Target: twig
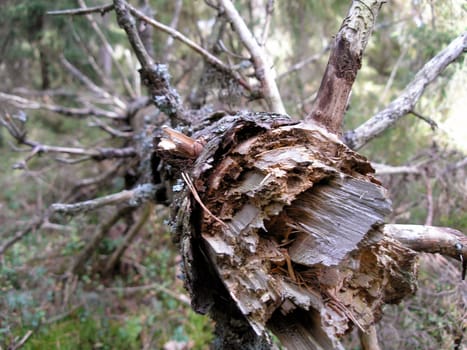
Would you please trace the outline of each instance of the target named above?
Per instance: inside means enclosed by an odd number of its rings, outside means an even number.
[[[89,116],[101,116],[112,119],[125,119],[125,117],[118,113],[104,110],[99,108],[86,107],[82,108],[70,108],[58,105],[41,103],[36,101],[26,99],[22,97],[15,95],[0,92],[0,100],[4,100],[19,108],[24,109],[42,109],[50,111],[67,116],[83,118]]]
[[[179,120],[183,120],[183,114],[180,97],[175,89],[173,89],[170,83],[170,75],[167,66],[162,64],[154,64],[154,62],[146,50],[137,30],[134,20],[130,13],[131,8],[135,13],[139,12],[122,0],[114,0],[115,11],[117,15],[118,24],[125,30],[128,39],[142,67],[140,71],[143,83],[147,86],[155,104],[158,108],[172,119]],[[147,18],[144,14],[140,15]]]
[[[192,181],[188,175],[184,172],[182,172],[181,175],[183,180],[184,180],[193,196],[200,206],[205,210],[208,215],[212,217],[215,221],[219,223],[224,227],[228,227],[228,225],[226,224],[220,219],[213,214],[204,204],[199,196],[195,187]]]
[[[261,83],[262,87],[262,94],[266,101],[271,112],[286,114],[286,112],[276,83],[271,69],[268,62],[267,57],[263,49],[258,43],[242,18],[236,9],[231,0],[220,0],[219,2],[222,6],[228,19],[232,24],[239,36],[242,42],[251,54],[255,70],[256,76]]]
[[[464,280],[467,267],[467,236],[461,232],[451,228],[419,225],[404,225],[388,224],[383,227],[384,234],[397,240],[407,247],[416,251],[430,253],[439,253],[443,255],[449,256],[462,262],[462,277]]]
[[[134,99],[136,95],[124,73],[123,69],[118,61],[117,56],[115,52],[97,23],[94,18],[90,15],[85,15],[86,18],[90,23],[94,31],[95,31],[105,50],[109,53],[113,63],[117,70],[123,83],[124,87],[127,92]],[[86,10],[87,6],[84,1],[84,0],[78,0],[78,4]]]
[[[81,202],[71,204],[59,203],[55,203],[51,205],[51,211],[71,215],[77,215],[75,214],[86,212],[100,208],[104,206],[113,205],[126,202],[129,206],[135,207],[140,205],[153,197],[156,190],[156,186],[148,183],[136,186],[133,190],[126,190],[113,194]]]
[[[11,344],[8,346],[7,350],[17,350],[23,347],[26,343],[33,333],[33,331],[32,330],[28,330],[24,336],[23,336],[19,342]]]
[[[362,147],[371,140],[381,134],[387,129],[396,123],[403,116],[411,112],[427,86],[439,76],[449,64],[456,60],[463,52],[467,51],[467,33],[464,33],[455,39],[443,50],[427,63],[422,68],[399,96],[389,104],[387,108],[379,112],[370,119],[356,129],[345,133],[345,143],[351,148],[356,150]]]
[[[79,80],[90,90],[96,94],[102,97],[107,99],[122,109],[126,109],[126,104],[119,98],[110,94],[110,93],[98,86],[88,77],[76,67],[67,60],[63,54],[59,58],[61,63],[71,74],[73,76]],[[104,102],[101,99],[100,103]]]
[[[190,300],[187,295],[182,294],[178,294],[159,283],[153,283],[153,284],[131,287],[122,287],[124,288],[118,287],[108,288],[104,289],[107,291],[119,293],[126,293],[130,294],[145,291],[155,290],[161,292],[162,292],[183,303],[183,304],[190,305]]]
[[[427,117],[425,117],[418,113],[412,110],[409,112],[418,118],[428,123],[433,131],[435,131],[438,127],[437,123],[432,119]]]
[[[125,3],[132,15],[133,15],[139,19],[144,21],[158,29],[168,34],[176,40],[178,40],[186,45],[192,49],[199,54],[203,56],[205,60],[221,71],[227,74],[233,78],[242,86],[247,90],[250,91],[252,90],[248,83],[241,78],[238,73],[233,70],[219,59],[208,51],[188,38],[178,31],[155,20],[146,16],[140,11],[136,9],[129,4]]]
[[[269,31],[271,20],[272,15],[274,11],[274,0],[267,0],[266,7],[266,18],[264,23],[262,32],[259,43],[260,46],[265,46],[269,32]]]
[[[174,31],[178,25],[179,20],[183,3],[183,0],[177,0],[174,6],[175,8],[171,23],[170,22],[169,28],[172,28]],[[174,36],[168,36],[164,50],[164,52],[163,61],[166,62],[169,57],[174,40]]]
[[[401,51],[401,52],[392,70],[383,90],[381,94],[378,99],[380,103],[384,101],[385,104],[386,102],[386,96],[394,81],[394,79],[399,68],[403,61],[403,59],[407,53],[410,46],[409,44],[405,44]]]
[[[376,163],[372,162],[371,164],[375,170],[376,171],[376,175],[380,176],[381,175],[386,175],[407,174],[414,174],[419,175],[421,174],[421,170],[416,166],[411,165],[405,166],[392,166],[384,164]]]
[[[431,180],[428,176],[427,171],[423,172],[423,176],[425,183],[426,189],[427,209],[427,215],[425,221],[425,225],[427,226],[431,226],[433,221],[433,210],[434,212],[433,203],[433,194]]]
[[[106,13],[112,10],[113,10],[113,4],[108,4],[106,5],[98,6],[86,8],[71,9],[61,10],[48,11],[46,15],[53,15],[51,16],[60,15],[69,15],[73,16],[78,15],[84,15],[94,13],[99,13],[103,16]]]
[[[275,80],[280,80],[287,76],[288,75],[301,69],[310,64],[319,60],[326,52],[330,50],[330,45],[327,45],[322,51],[303,60],[293,65],[286,71],[278,75],[277,79]]]
[[[460,168],[466,167],[467,165],[467,157],[465,157],[465,158],[453,164],[447,166],[442,173],[442,175],[443,175],[448,172],[454,171]]]
[[[116,129],[107,124],[101,120],[97,118],[93,117],[92,120],[94,124],[104,131],[111,135],[115,137],[129,138],[133,137],[134,133],[132,132],[127,132]]]
[[[135,208],[128,206],[121,208],[110,218],[99,226],[94,235],[74,260],[70,268],[69,267],[69,272],[74,275],[80,272],[82,268],[85,263],[91,256],[94,251],[110,229],[113,226],[122,218],[133,211]]]
[[[24,229],[20,231],[19,231],[12,237],[3,242],[3,243],[0,247],[0,256],[1,256],[12,246],[19,241],[24,237],[30,233],[33,232],[37,231],[43,224],[48,217],[48,213],[45,213],[40,217],[35,220]]]
[[[310,113],[305,117],[305,122],[317,122],[334,134],[341,135],[342,131],[342,122],[348,103],[352,87],[361,66],[362,57],[375,23],[377,15],[385,0],[373,1],[368,1],[354,0],[342,25],[338,32],[332,45],[329,60],[319,88],[317,97],[313,105]]]
[[[100,79],[100,81],[104,84],[108,91],[115,92],[115,87],[113,83],[109,80],[108,76],[99,65],[95,56],[93,52],[85,41],[83,41],[79,33],[73,25],[68,24],[69,27],[74,39],[80,47],[85,54],[87,60],[94,71]]]
[[[129,232],[125,236],[124,240],[111,256],[106,265],[104,269],[104,273],[108,273],[114,270],[115,267],[121,257],[137,235],[149,218],[151,213],[152,205],[146,205],[144,209],[143,214],[139,217],[139,221],[130,228]]]

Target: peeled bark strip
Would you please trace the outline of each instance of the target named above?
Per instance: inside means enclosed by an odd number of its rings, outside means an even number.
[[[339,338],[355,326],[365,331],[380,318],[382,304],[397,301],[415,291],[415,253],[395,240],[383,236],[381,229],[384,218],[391,210],[383,188],[373,176],[374,170],[366,159],[349,149],[334,135],[316,126],[293,123],[287,117],[273,114],[244,113],[233,116],[226,116],[202,131],[193,135],[193,139],[208,140],[190,170],[184,169],[186,188],[176,187],[180,197],[174,202],[174,227],[179,236],[184,262],[186,285],[191,295],[194,308],[203,313],[210,311],[213,316],[225,313],[226,304],[236,306],[241,316],[238,322],[247,322],[261,340],[266,326],[274,331],[284,345],[293,348],[326,349],[340,348]],[[170,152],[165,146],[159,152]]]

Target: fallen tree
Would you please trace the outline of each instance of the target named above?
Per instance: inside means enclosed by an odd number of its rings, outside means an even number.
[[[441,253],[462,261],[464,277],[467,257],[467,238],[453,229],[413,226],[385,225],[385,218],[391,211],[391,204],[369,161],[355,151],[403,115],[408,114],[428,83],[467,48],[467,37],[464,33],[431,61],[409,86],[402,96],[368,122],[371,127],[361,127],[342,136],[342,124],[350,93],[362,60],[362,56],[383,1],[354,1],[330,49],[330,58],[311,112],[300,122],[287,116],[264,52],[251,34],[230,0],[221,0],[216,6],[220,16],[233,26],[250,54],[255,76],[260,84],[256,91],[233,69],[180,34],[150,18],[123,0],[114,0],[112,4],[97,8],[55,12],[54,14],[86,15],[90,13],[114,11],[141,65],[141,81],[147,86],[152,101],[167,118],[153,129],[147,137],[133,146],[119,149],[81,150],[77,154],[98,159],[134,157],[151,165],[140,176],[138,186],[118,194],[80,203],[52,206],[51,211],[71,214],[110,204],[129,202],[135,207],[146,201],[169,202],[172,210],[171,226],[182,257],[184,280],[193,308],[200,313],[208,313],[216,322],[215,349],[270,349],[269,329],[290,349],[341,349],[340,339],[356,326],[359,330],[366,349],[378,348],[373,325],[379,321],[383,304],[398,302],[416,291],[417,251]],[[254,96],[264,99],[268,112],[220,111],[212,113],[184,108],[178,93],[171,85],[166,66],[156,62],[148,53],[135,22],[135,18],[166,32],[188,45],[204,57],[206,66],[223,74]],[[5,119],[11,134],[20,142],[32,148],[32,155],[45,152],[74,153],[69,149],[50,147],[29,141]],[[104,229],[98,232],[69,271],[75,274],[104,233]],[[11,95],[3,95],[18,106],[42,107]],[[100,114],[94,110],[66,110],[53,106],[55,111],[78,114]],[[2,253],[20,237],[0,248]],[[108,221],[111,227],[119,217],[115,217]],[[118,114],[106,114],[110,118],[118,118]],[[119,211],[121,217],[129,208]]]

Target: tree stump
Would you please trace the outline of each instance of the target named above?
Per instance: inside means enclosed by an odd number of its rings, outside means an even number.
[[[218,348],[233,348],[241,342],[244,349],[259,349],[268,348],[264,330],[269,329],[290,349],[326,349],[341,348],[339,338],[355,326],[364,332],[381,317],[381,306],[386,303],[395,303],[416,290],[416,253],[383,234],[382,227],[385,217],[392,209],[383,187],[373,176],[374,170],[365,158],[348,148],[334,135],[314,124],[292,122],[289,117],[275,114],[245,112],[234,115],[225,115],[214,123],[209,119],[208,126],[193,134],[191,141],[177,139],[173,134],[159,144],[158,154],[177,169],[184,182],[174,186],[176,198],[173,202],[173,228],[180,243],[186,286],[191,296],[194,309],[202,313],[210,312],[217,324]]]

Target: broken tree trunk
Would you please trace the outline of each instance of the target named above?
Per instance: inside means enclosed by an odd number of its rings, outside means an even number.
[[[265,329],[271,329],[286,347],[293,349],[341,349],[339,338],[355,326],[364,332],[380,318],[382,304],[396,302],[415,291],[416,259],[415,252],[403,246],[396,240],[384,235],[382,229],[384,218],[392,209],[385,190],[373,176],[374,171],[368,161],[344,145],[335,135],[316,125],[291,122],[287,116],[262,113],[242,113],[235,115],[226,115],[216,122],[207,122],[208,126],[192,136],[195,141],[168,131],[169,138],[160,142],[158,154],[180,171],[185,184],[178,183],[173,189],[179,193],[173,203],[173,226],[181,246],[186,286],[191,295],[193,307],[201,313],[209,312],[217,322],[217,349],[234,348],[240,343],[244,349],[268,349]]]

